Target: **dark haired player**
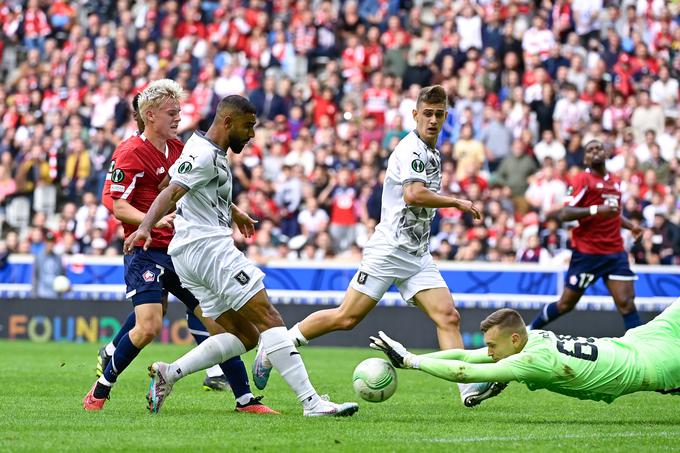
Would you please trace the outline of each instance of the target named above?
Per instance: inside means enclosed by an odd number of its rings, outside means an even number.
[[[229,149],[238,155],[253,136],[256,118],[254,105],[243,96],[224,97],[218,105],[213,122],[206,133],[195,132],[187,142],[181,156],[172,167],[170,184],[156,198],[137,230],[126,239],[124,249],[126,253],[136,250],[134,244],[143,244],[144,251],[152,244],[158,232],[152,228],[176,203],[175,234],[168,249],[175,269],[184,287],[197,296],[204,316],[212,318],[227,331],[209,338],[173,363],[154,362],[150,368],[152,379],[148,396],[151,412],[158,412],[177,381],[187,375],[244,353],[255,346],[258,340],[301,404],[304,416],[351,416],[359,409],[356,403],[337,404],[321,398],[311,384],[303,362],[288,335],[280,314],[270,303],[263,284],[264,274],[234,244],[232,226],[236,227],[247,236],[253,234],[255,221],[232,203],[232,175],[227,155]]]
[[[183,94],[180,85],[168,78],[151,83],[138,97],[139,116],[144,121],[144,131],[119,146],[110,179],[109,193],[113,201],[113,213],[122,222],[127,236],[141,223],[145,213],[158,194],[171,166],[181,154],[184,144],[176,138],[176,130],[179,119],[180,100]],[[138,246],[133,254],[125,256],[125,278],[128,291],[126,295],[134,305],[134,326],[120,336],[111,358],[98,379],[83,400],[83,407],[87,410],[101,410],[117,378],[145,346],[157,336],[162,325],[164,288],[173,293],[198,317],[202,317],[196,298],[180,284],[166,249],[173,235],[172,222],[175,214],[170,214],[154,224],[155,239],[147,251]],[[274,413],[251,393],[244,365],[238,356],[230,361],[220,364],[228,378],[237,401],[236,411],[258,413]],[[224,329],[211,322],[205,321],[212,334],[222,333]]]
[[[623,319],[625,328],[630,329],[642,324],[634,303],[634,287],[633,282],[637,277],[630,268],[627,254],[624,249],[621,234],[621,228],[629,229],[637,240],[643,231],[621,215],[621,201],[620,180],[606,171],[605,164],[608,155],[601,142],[594,140],[585,145],[584,163],[587,169],[577,176],[569,190],[568,205],[561,209],[560,216],[563,221],[577,220],[579,225],[572,232],[573,252],[566,278],[565,288],[559,301],[545,305],[538,316],[530,325],[530,329],[540,329],[562,315],[572,310],[588,287],[602,277]]]
[[[123,324],[112,340],[98,351],[96,374],[97,378],[101,377],[111,359],[120,340],[126,334],[135,326],[136,319],[134,309],[127,317]],[[177,297],[188,300],[184,302],[187,307],[186,315],[188,329],[198,344],[210,335],[200,319],[193,313],[199,302],[188,292],[183,290],[180,294],[172,293]],[[112,156],[102,193],[102,202],[110,212],[114,212],[113,205],[114,201],[110,194],[111,176],[115,168],[116,161],[121,150],[126,149],[129,141],[134,141],[135,137],[130,137],[117,147]],[[215,365],[207,370],[203,385],[204,390],[222,391],[229,388],[229,383],[219,365]],[[133,98],[132,103],[133,116],[138,128],[136,136],[141,136],[144,131],[144,123],[139,113],[138,100],[141,93],[137,93]],[[162,296],[163,304],[167,304],[168,290],[164,287]],[[159,186],[158,191],[166,186],[169,179],[167,176]],[[174,289],[180,291],[176,284],[170,283]],[[164,275],[163,279],[168,277]]]

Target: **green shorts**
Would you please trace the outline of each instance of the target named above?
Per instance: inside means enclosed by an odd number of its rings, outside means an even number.
[[[628,331],[623,338],[631,343],[645,362],[655,369],[658,379],[658,390],[668,390],[680,388],[680,297],[660,314],[646,324]]]

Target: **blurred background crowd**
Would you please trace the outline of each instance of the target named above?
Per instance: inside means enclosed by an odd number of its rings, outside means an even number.
[[[360,259],[362,247],[379,219],[384,172],[390,151],[415,125],[412,114],[419,87],[439,83],[449,92],[450,110],[438,146],[442,154],[443,192],[475,200],[484,208],[484,220],[476,222],[454,209],[441,209],[435,220],[431,242],[432,253],[441,260],[477,260],[497,262],[563,262],[569,241],[569,226],[555,218],[573,176],[582,170],[583,144],[596,137],[611,153],[607,168],[622,179],[623,214],[647,228],[640,243],[626,236],[626,245],[636,263],[680,264],[680,119],[678,105],[680,65],[680,3],[660,0],[554,0],[529,2],[524,0],[348,0],[200,1],[114,0],[28,1],[0,0],[0,257],[9,253],[36,253],[118,255],[122,249],[122,228],[101,204],[100,196],[110,157],[117,144],[137,131],[129,110],[132,97],[152,80],[167,77],[177,80],[188,92],[182,106],[180,132],[185,140],[195,128],[206,130],[219,98],[234,93],[249,97],[257,107],[259,120],[254,141],[241,155],[232,155],[235,202],[261,221],[253,241],[236,240],[251,258],[263,264],[271,259]]]

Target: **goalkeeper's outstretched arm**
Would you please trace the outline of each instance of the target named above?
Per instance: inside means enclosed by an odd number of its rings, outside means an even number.
[[[437,359],[458,360],[469,363],[493,363],[493,359],[489,356],[487,347],[483,347],[483,348],[471,350],[459,349],[454,349],[438,351],[422,355],[419,357],[424,357]]]
[[[469,363],[458,360],[450,360],[425,356],[416,356],[410,360],[411,367],[420,370],[437,377],[455,382],[463,383],[486,382],[508,382],[517,380],[510,367],[500,362],[494,363],[485,363],[481,364]]]

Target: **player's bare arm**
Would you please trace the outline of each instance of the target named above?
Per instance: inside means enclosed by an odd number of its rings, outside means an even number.
[[[635,240],[636,241],[640,240],[644,231],[644,229],[638,225],[636,225],[627,218],[625,216],[621,216],[622,224],[622,228],[630,230]]]
[[[246,212],[242,210],[232,203],[231,207],[232,221],[237,227],[241,233],[245,238],[249,238],[253,236],[255,228],[255,226],[258,222],[250,217]]]
[[[569,221],[578,220],[595,215],[607,217],[611,217],[619,213],[619,209],[614,206],[602,204],[603,205],[595,205],[588,207],[582,207],[564,206],[559,212],[559,216],[562,221]]]
[[[123,249],[126,254],[131,252],[136,242],[144,240],[144,249],[147,250],[151,243],[151,228],[187,193],[187,189],[175,183],[170,183],[170,185],[162,191],[154,201],[137,230],[126,239]]]
[[[113,209],[114,216],[121,222],[131,225],[140,225],[144,218],[145,214],[141,211],[134,207],[125,199],[120,198],[114,200]],[[172,228],[175,215],[174,211],[171,213],[166,215],[157,222],[154,226],[156,228]]]
[[[476,207],[472,201],[460,199],[448,196],[440,195],[426,188],[423,182],[415,181],[404,186],[404,193],[403,197],[406,204],[413,207],[440,208],[452,207],[465,212],[470,212],[475,219],[481,219],[482,215],[480,210]]]

